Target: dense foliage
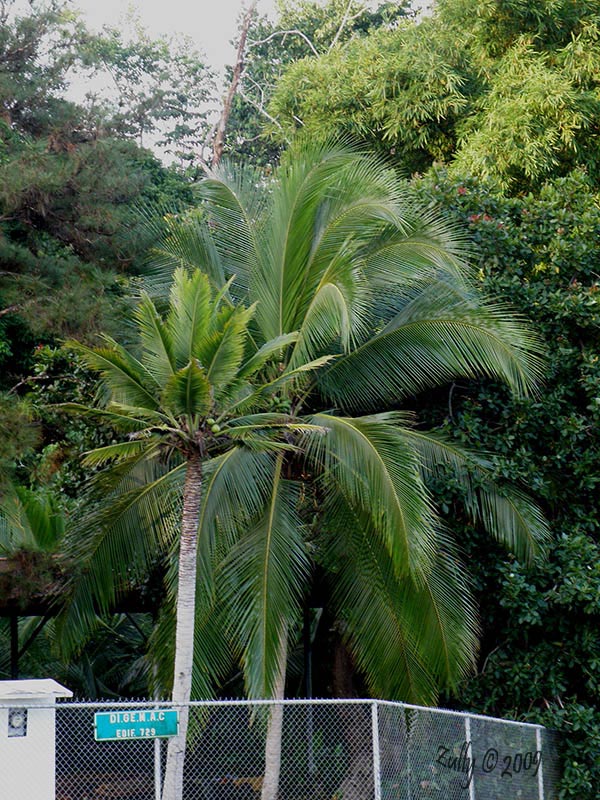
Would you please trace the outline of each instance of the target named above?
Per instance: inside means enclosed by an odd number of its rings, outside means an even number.
[[[231,160],[246,161],[271,169],[275,166],[287,141],[283,128],[269,112],[269,103],[279,80],[289,66],[307,57],[326,54],[333,48],[351,40],[363,37],[380,28],[390,29],[410,14],[408,2],[377,2],[365,3],[358,0],[331,0],[326,4],[313,0],[279,0],[277,20],[257,16],[253,21],[245,55],[241,89],[235,97],[229,127],[226,153]],[[271,125],[277,129],[277,137],[268,135]]]
[[[440,0],[432,17],[349,41],[327,53],[292,64],[280,81],[268,110],[290,139],[299,126],[316,136],[345,133],[384,151],[404,172],[425,174],[413,184],[418,195],[441,207],[469,232],[473,256],[485,287],[528,315],[548,342],[548,375],[542,394],[526,402],[511,402],[500,386],[456,382],[445,393],[430,396],[422,412],[458,439],[501,454],[496,463],[497,474],[524,482],[539,497],[551,522],[554,538],[547,561],[533,570],[489,547],[472,526],[464,524],[462,539],[481,600],[483,639],[477,677],[465,683],[454,702],[497,715],[524,716],[551,724],[568,733],[564,797],[596,798],[600,778],[595,750],[599,738],[597,668],[599,660],[597,548],[598,414],[598,278],[600,218],[597,159],[599,46],[598,3]],[[461,494],[451,480],[436,483],[453,525],[461,517],[455,502]]]
[[[600,587],[597,514],[599,382],[598,311],[600,244],[599,160],[600,17],[597,0],[439,0],[433,16],[411,20],[403,3],[372,3],[364,14],[359,3],[311,2],[284,3],[279,21],[257,20],[250,34],[245,73],[227,134],[229,156],[270,170],[300,128],[316,137],[346,134],[381,152],[403,175],[415,175],[416,197],[441,209],[465,231],[481,285],[529,317],[548,345],[548,364],[545,388],[530,399],[512,400],[500,384],[460,380],[421,399],[420,417],[460,443],[496,453],[494,475],[526,487],[541,502],[553,531],[547,559],[532,568],[491,544],[460,512],[461,486],[441,474],[430,484],[461,543],[481,606],[482,641],[476,676],[463,682],[449,702],[484,712],[546,722],[568,733],[563,798],[595,799],[600,785],[598,691]],[[12,478],[63,497],[58,509],[70,511],[85,479],[78,452],[110,441],[110,431],[42,409],[44,402],[91,402],[95,388],[88,374],[55,346],[66,334],[85,338],[118,324],[131,277],[144,271],[149,235],[137,208],[140,199],[168,207],[191,200],[190,186],[137,145],[141,136],[165,124],[158,100],[175,99],[174,107],[166,110],[173,151],[199,141],[203,123],[193,105],[210,91],[210,79],[193,56],[187,75],[200,82],[177,98],[164,83],[165,42],[129,42],[113,30],[93,39],[58,2],[32,4],[32,13],[16,19],[10,2],[3,2],[0,33],[0,389],[0,479]],[[85,107],[65,99],[66,78],[75,67],[98,73],[111,63],[122,87],[120,109],[97,97]],[[93,664],[110,639],[95,639],[66,680],[89,692],[141,692],[140,672],[129,676],[121,663],[105,684],[83,679],[98,673]],[[45,656],[45,644],[31,651],[23,667],[33,675]],[[132,630],[128,618],[112,620],[110,630]],[[135,84],[135,71],[143,62],[149,81]],[[332,641],[316,642],[326,664]],[[40,43],[52,41],[51,58],[42,59]],[[319,688],[329,691],[332,683],[320,674]],[[319,589],[310,601],[316,607],[324,601]],[[140,634],[136,655],[146,646]]]
[[[454,376],[494,375],[518,394],[528,394],[539,373],[536,337],[501,308],[489,305],[474,289],[451,231],[407,200],[407,188],[378,161],[342,148],[317,149],[296,147],[268,195],[225,172],[201,184],[209,221],[194,215],[173,225],[159,251],[163,271],[200,262],[218,288],[225,279],[229,304],[218,313],[225,321],[242,302],[248,306],[246,325],[231,316],[223,342],[207,321],[209,347],[196,332],[194,369],[182,344],[184,326],[178,304],[194,319],[191,290],[179,268],[170,298],[171,315],[162,324],[148,296],[134,313],[140,332],[144,369],[110,338],[102,349],[77,348],[111,388],[113,402],[107,409],[87,410],[126,432],[129,441],[92,451],[85,459],[89,466],[109,464],[131,499],[125,514],[120,493],[111,500],[110,480],[99,473],[100,510],[73,541],[79,559],[88,559],[75,621],[94,620],[94,594],[100,594],[103,606],[127,584],[135,547],[130,528],[145,529],[127,522],[137,503],[130,476],[143,457],[159,468],[162,448],[188,462],[195,453],[202,461],[206,484],[201,504],[200,563],[208,570],[215,550],[217,577],[200,581],[211,615],[229,613],[228,631],[243,615],[242,658],[249,694],[270,695],[280,659],[279,647],[264,649],[263,641],[278,643],[288,629],[290,647],[300,626],[307,557],[311,551],[331,585],[330,605],[344,621],[344,638],[365,672],[371,687],[384,695],[429,700],[469,663],[468,589],[456,590],[451,544],[440,536],[422,478],[444,463],[463,489],[470,517],[527,560],[544,534],[546,525],[524,495],[496,487],[485,461],[425,431],[397,406]],[[197,410],[184,416],[170,396],[177,379],[190,396],[198,395]],[[173,499],[173,482],[183,470],[176,459],[172,478],[157,481],[163,517]],[[240,532],[256,531],[256,554],[269,518],[266,557],[255,560]],[[227,637],[220,635],[218,643],[201,642],[196,649],[212,664],[211,648],[221,649]],[[229,379],[202,394],[204,370],[209,381]],[[206,694],[205,671],[200,658],[197,685]],[[164,381],[159,408],[148,402]],[[431,590],[423,593],[410,579],[413,573]],[[410,635],[397,634],[425,613]],[[277,516],[270,520],[264,504],[276,503]],[[381,581],[370,587],[369,575],[381,571]],[[142,561],[148,558],[148,545],[139,544]],[[359,478],[356,464],[363,464],[367,472]],[[459,596],[466,604],[461,620]]]
[[[96,390],[95,381],[59,345],[69,334],[90,340],[100,331],[120,328],[132,280],[144,270],[145,254],[154,234],[147,227],[148,208],[172,209],[191,202],[189,182],[138,144],[142,132],[159,128],[174,147],[185,143],[204,123],[205,110],[197,111],[211,85],[211,77],[192,50],[179,55],[164,41],[150,42],[142,32],[130,42],[111,30],[92,36],[63,2],[34,0],[27,9],[10,0],[0,4],[0,496],[3,557],[13,566],[15,601],[24,605],[35,574],[43,587],[46,569],[35,554],[37,537],[45,532],[42,517],[36,513],[30,520],[18,495],[30,488],[34,492],[29,508],[42,504],[55,524],[65,526],[77,512],[77,500],[87,475],[80,463],[80,452],[111,439],[110,429],[85,422],[67,421],[47,405],[67,401],[89,402]],[[86,695],[143,691],[146,679],[142,672],[131,673],[121,660],[111,671],[99,666],[103,651],[110,653],[109,639],[132,624],[119,616],[87,646],[76,665],[54,660],[45,670],[37,666],[47,660],[49,643],[54,647],[53,625],[47,625],[21,661],[26,675],[49,671],[62,676]],[[74,74],[89,77],[110,68],[119,79],[120,96],[109,101],[90,96],[76,103],[68,86]],[[131,653],[138,657],[145,649],[145,637],[135,634]],[[27,641],[37,622],[22,622],[20,642]],[[172,55],[178,71],[168,80],[166,65]],[[8,653],[3,651],[0,670],[9,677]],[[53,576],[62,580],[74,568],[71,562]],[[52,553],[62,550],[62,539],[52,540]],[[0,635],[8,633],[7,620],[2,620]],[[165,128],[165,115],[174,125]],[[123,125],[124,115],[134,121]]]
[[[595,750],[600,730],[598,722],[600,635],[599,525],[597,507],[600,449],[598,406],[600,327],[598,264],[600,260],[600,197],[588,177],[579,171],[544,186],[539,194],[506,199],[487,183],[471,178],[459,180],[438,169],[416,184],[416,191],[445,208],[452,218],[468,227],[483,286],[525,313],[543,334],[548,346],[547,376],[541,394],[525,402],[511,400],[500,386],[455,383],[441,406],[432,404],[427,411],[439,420],[440,409],[445,417],[443,424],[459,441],[468,441],[499,454],[496,471],[531,488],[542,503],[554,533],[547,560],[532,569],[491,549],[469,525],[465,525],[462,539],[480,596],[484,633],[478,674],[458,692],[458,704],[496,715],[523,716],[567,731],[568,753],[564,797],[593,798],[600,783],[600,771]],[[440,488],[454,523],[458,514],[452,484]]]
[[[333,49],[318,58],[310,57],[291,65],[279,83],[269,109],[281,129],[289,138],[299,126],[316,136],[348,133],[387,151],[410,173],[428,168],[434,161],[453,161],[458,171],[495,179],[504,189],[520,190],[537,187],[549,176],[565,174],[577,165],[585,165],[592,175],[598,176],[598,145],[600,50],[598,43],[600,14],[597,3],[562,0],[556,3],[488,0],[438,0],[434,14],[417,24],[405,23],[391,30],[382,29]]]
[[[127,83],[135,59],[138,81],[164,67],[164,42],[153,47],[145,41],[127,48],[111,33],[93,38],[59,2],[47,4],[34,3],[30,15],[18,16],[10,3],[3,3],[0,31],[0,359],[3,388],[8,388],[30,369],[33,346],[71,334],[88,335],[111,323],[128,276],[140,271],[150,239],[140,209],[144,204],[170,206],[189,199],[188,188],[175,174],[166,170],[150,152],[142,149],[129,137],[138,131],[120,128],[117,115],[107,107],[82,106],[64,98],[72,70],[104,69],[110,57],[124,91],[127,85],[139,104],[134,77]],[[164,115],[165,91],[153,87],[152,103],[145,99],[145,128],[158,124],[155,106],[161,106],[160,115]],[[119,110],[139,119],[129,100]],[[200,69],[196,60],[189,81]]]

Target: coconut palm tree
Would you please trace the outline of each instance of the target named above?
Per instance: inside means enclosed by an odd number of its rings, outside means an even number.
[[[460,377],[490,376],[505,381],[515,393],[529,393],[540,376],[539,344],[531,331],[507,309],[482,298],[475,289],[458,237],[432,214],[413,207],[396,175],[374,158],[344,146],[296,149],[268,184],[250,172],[219,171],[199,185],[200,208],[182,219],[167,219],[167,233],[158,245],[155,291],[173,280],[165,310],[144,293],[134,314],[139,338],[138,353],[108,339],[104,348],[75,347],[87,365],[101,374],[110,403],[93,409],[71,408],[101,415],[125,435],[122,441],[87,454],[89,467],[104,467],[94,481],[103,497],[81,524],[76,545],[88,568],[76,592],[71,619],[90,622],[131,578],[132,565],[148,563],[158,550],[179,552],[167,574],[168,600],[176,610],[173,698],[182,708],[181,734],[169,743],[164,800],[181,799],[186,725],[194,656],[196,691],[206,693],[233,654],[243,666],[248,696],[282,698],[287,651],[299,627],[303,595],[315,556],[332,577],[333,599],[348,645],[374,693],[432,703],[441,685],[453,686],[473,664],[477,632],[476,613],[461,566],[440,521],[426,480],[439,469],[451,469],[462,486],[469,512],[522,558],[534,554],[546,530],[538,508],[517,490],[497,487],[489,460],[419,428],[413,415],[402,408],[409,397]],[[274,711],[268,727],[264,799],[276,796],[280,720]]]
[[[175,273],[167,316],[162,318],[149,296],[143,297],[135,312],[142,352],[139,358],[108,337],[105,346],[93,349],[77,343],[71,343],[87,366],[99,372],[110,395],[110,402],[105,409],[88,409],[72,404],[65,408],[99,414],[125,435],[124,441],[96,449],[87,455],[86,463],[93,468],[111,463],[107,478],[130,491],[117,502],[104,505],[104,528],[132,538],[127,510],[149,503],[167,531],[173,514],[173,498],[158,509],[164,491],[173,493],[174,483],[181,491],[180,523],[178,545],[175,653],[172,696],[180,711],[179,735],[169,741],[163,797],[173,800],[182,796],[184,759],[192,676],[198,532],[202,509],[204,479],[212,481],[221,468],[221,461],[236,453],[238,441],[265,472],[256,481],[255,490],[267,494],[269,486],[265,455],[279,463],[289,446],[278,438],[279,430],[293,433],[316,426],[302,426],[280,416],[263,419],[247,415],[235,431],[220,425],[215,419],[237,406],[251,408],[269,388],[260,384],[254,388],[252,378],[273,354],[280,351],[291,337],[265,343],[257,353],[247,354],[248,325],[255,309],[236,306],[227,300],[227,286],[215,293],[205,275],[180,269]],[[330,358],[321,358],[276,376],[271,388],[295,382],[296,376],[319,366]],[[145,472],[141,493],[126,481],[139,479],[140,461],[156,473]],[[114,548],[109,571],[124,579],[124,567],[115,570]],[[115,559],[128,569],[127,551]],[[276,431],[265,441],[262,432],[272,428]],[[101,587],[105,597],[110,591],[110,580]],[[175,460],[173,468],[165,469],[165,461]]]

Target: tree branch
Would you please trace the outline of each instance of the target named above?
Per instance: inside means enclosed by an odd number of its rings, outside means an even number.
[[[337,31],[332,41],[329,46],[328,51],[329,53],[331,51],[338,41],[341,34],[349,21],[356,19],[362,14],[366,7],[364,3],[360,9],[351,17],[350,12],[353,0],[348,0],[347,6]]]
[[[14,304],[12,305],[7,307],[3,309],[0,309],[0,317],[9,314],[22,308],[22,304]]]
[[[278,127],[280,131],[283,131],[281,124],[273,117],[269,114],[263,106],[257,103],[251,98],[245,94],[241,89],[239,92],[240,96],[243,100],[251,105],[261,114],[267,119]],[[291,144],[290,143],[286,136],[285,140],[287,144]]]
[[[277,31],[263,39],[250,42],[248,47],[254,47],[268,42],[278,36],[283,36],[284,38],[288,35],[296,35],[301,37],[307,44],[315,56],[319,57],[319,53],[311,41],[302,31],[295,29],[289,30]]]
[[[257,0],[253,0],[250,5],[244,17],[242,24],[237,52],[237,57],[232,79],[224,104],[222,113],[218,123],[213,145],[212,168],[216,167],[220,162],[224,149],[225,137],[225,133],[230,115],[233,101],[240,79],[243,70],[245,49],[247,37],[253,14],[257,4]]]

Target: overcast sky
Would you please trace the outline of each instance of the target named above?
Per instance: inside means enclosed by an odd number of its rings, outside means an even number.
[[[81,10],[89,25],[97,29],[105,24],[116,25],[127,13],[128,9],[133,8],[151,35],[183,33],[191,37],[199,49],[206,54],[209,64],[219,69],[233,61],[234,52],[229,42],[235,36],[237,19],[241,10],[246,8],[248,0],[69,0],[72,8]],[[257,8],[260,13],[272,14],[275,7],[275,0],[259,0]]]

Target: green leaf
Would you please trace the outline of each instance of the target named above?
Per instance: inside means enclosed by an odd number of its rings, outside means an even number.
[[[134,317],[140,337],[143,351],[142,360],[147,369],[154,377],[157,385],[161,386],[168,380],[175,370],[175,360],[170,332],[161,319],[151,299],[144,293],[134,312]]]
[[[271,492],[261,513],[229,553],[223,565],[220,581],[223,602],[227,604],[232,634],[240,649],[245,671],[247,692],[250,697],[271,697],[281,670],[281,652],[287,632],[300,619],[302,590],[308,575],[309,564],[302,536],[303,526],[297,510],[300,486],[282,478],[282,459],[278,458],[272,475]]]
[[[324,434],[309,435],[307,451],[310,458],[324,469],[325,492],[330,493],[341,492],[356,510],[367,515],[371,521],[372,529],[383,543],[398,575],[412,574],[416,577],[426,573],[434,556],[436,540],[434,514],[431,498],[421,478],[418,461],[411,449],[406,447],[397,429],[385,418],[369,417],[352,419],[317,413],[311,421],[328,432]]]
[[[168,218],[167,231],[163,233],[152,253],[152,260],[149,268],[150,278],[147,282],[153,293],[162,293],[167,294],[172,283],[173,273],[179,268],[184,268],[189,271],[200,269],[207,274],[215,287],[221,287],[226,280],[225,269],[210,233],[205,226],[205,220],[200,212],[193,211],[184,216]]]
[[[206,366],[208,379],[214,388],[216,398],[220,397],[224,390],[238,378],[238,370],[242,363],[244,355],[248,324],[254,314],[255,308],[251,307],[247,309],[237,308],[228,313],[226,321],[219,320],[215,327],[217,328],[210,339],[207,338],[197,353]]]
[[[161,398],[162,403],[170,412],[176,418],[186,417],[191,418],[207,416],[212,406],[211,387],[205,369],[201,367],[196,360],[192,360],[186,366],[179,370],[166,382]]]
[[[82,571],[73,576],[71,597],[59,620],[61,648],[65,654],[73,653],[84,644],[86,637],[95,626],[98,614],[108,612],[116,598],[127,592],[135,581],[143,578],[159,556],[167,552],[176,540],[181,511],[181,495],[185,473],[185,464],[170,468],[156,459],[147,460],[145,452],[95,475],[86,498],[85,511],[70,529],[64,555],[80,565]],[[132,535],[132,531],[143,531],[143,536]]]
[[[277,356],[279,361],[288,345],[295,343],[298,338],[298,332],[292,332],[275,338],[267,342],[260,347],[255,354],[248,359],[241,367],[238,373],[238,378],[248,378],[259,372],[272,357]]]
[[[77,342],[69,341],[66,346],[77,353],[85,364],[92,370],[100,373],[110,390],[114,400],[123,404],[156,410],[158,406],[157,400],[148,386],[155,386],[154,380],[141,363],[115,342],[106,337],[111,347],[93,349]]]
[[[170,294],[170,306],[166,324],[172,344],[176,365],[179,370],[190,363],[192,359],[200,357],[199,353],[201,344],[206,337],[209,329],[212,312],[212,291],[208,278],[197,269],[190,273],[183,269],[177,269],[174,274]]]
[[[332,586],[334,604],[343,624],[344,637],[360,668],[365,674],[371,693],[425,705],[435,704],[440,686],[453,687],[472,669],[477,643],[477,617],[464,570],[443,538],[437,540],[437,553],[428,571],[415,582],[409,575],[399,577],[392,567],[386,550],[365,513],[356,514],[340,495],[328,498],[324,511],[324,559],[337,578]]]
[[[410,302],[376,335],[349,354],[339,359],[326,371],[319,375],[320,386],[332,400],[346,408],[377,408],[428,388],[442,385],[458,377],[488,376],[503,379],[515,393],[525,395],[533,391],[542,378],[541,342],[538,337],[515,316],[501,306],[475,305],[449,287],[436,286],[434,291],[423,292]]]
[[[147,409],[143,409],[144,414],[136,417],[127,413],[117,413],[108,409],[94,407],[90,407],[77,403],[60,403],[53,406],[56,409],[83,416],[96,417],[100,420],[111,425],[117,430],[125,432],[137,431],[147,427],[151,419],[148,415]],[[154,417],[155,421],[164,419],[161,415],[155,414]]]
[[[66,515],[56,500],[50,493],[36,492],[21,486],[14,486],[4,495],[0,504],[0,551],[9,556],[19,550],[43,552],[54,552],[61,543],[65,530]]]
[[[488,454],[469,451],[438,433],[404,429],[401,435],[421,456],[424,474],[445,477],[445,468],[449,468],[463,491],[465,507],[474,520],[482,523],[487,531],[519,558],[526,562],[543,552],[550,535],[548,524],[539,506],[523,492],[507,483],[499,483],[494,474],[492,456]]]
[[[141,455],[147,455],[152,452],[152,443],[157,450],[160,439],[153,437],[153,443],[148,441],[149,437],[145,437],[140,439],[108,445],[103,447],[97,448],[84,454],[83,465],[90,467],[103,467],[109,462],[117,462]]]

